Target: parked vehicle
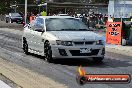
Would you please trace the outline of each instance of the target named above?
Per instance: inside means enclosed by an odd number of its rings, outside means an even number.
[[[58,14],[58,16],[70,16],[67,14]]]
[[[14,23],[12,22],[21,23],[22,25],[23,21],[23,17],[18,13],[9,13],[9,15],[6,15],[6,23]]]
[[[42,16],[38,17],[24,28],[24,33],[22,37],[22,45],[24,53],[28,54],[30,51],[30,53],[34,53],[40,55],[45,56],[45,60],[49,62],[53,61],[53,59],[60,58],[87,58],[91,57],[96,61],[102,61],[104,58],[105,50],[105,46],[102,38],[97,34],[89,30],[87,26],[81,21],[73,17],[65,16]]]

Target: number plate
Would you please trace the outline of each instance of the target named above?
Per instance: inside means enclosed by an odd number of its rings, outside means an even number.
[[[80,53],[91,53],[91,50],[86,48],[80,48]]]

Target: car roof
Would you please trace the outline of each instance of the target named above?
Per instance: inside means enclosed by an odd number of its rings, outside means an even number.
[[[45,19],[52,18],[73,18],[75,17],[67,16],[39,16],[37,17]]]
[[[12,14],[20,14],[18,13],[9,13]]]
[[[67,14],[58,14],[58,16],[70,16]]]

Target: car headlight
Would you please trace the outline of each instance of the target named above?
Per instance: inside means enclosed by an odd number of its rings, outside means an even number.
[[[72,41],[64,41],[56,40],[57,45],[61,45],[68,46],[72,46],[72,44],[73,46]]]
[[[103,41],[102,40],[98,40],[97,42],[96,40],[96,45],[103,45]]]

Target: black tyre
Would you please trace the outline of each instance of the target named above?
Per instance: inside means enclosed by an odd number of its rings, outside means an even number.
[[[98,63],[98,62],[102,62],[104,58],[105,57],[94,57],[93,60]]]
[[[8,23],[7,19],[6,22],[7,23]]]
[[[25,54],[29,54],[28,49],[28,45],[26,40],[24,38],[23,43],[23,50]]]
[[[44,48],[45,60],[48,62],[53,62],[52,53],[51,47],[49,42],[47,40],[44,44]]]

